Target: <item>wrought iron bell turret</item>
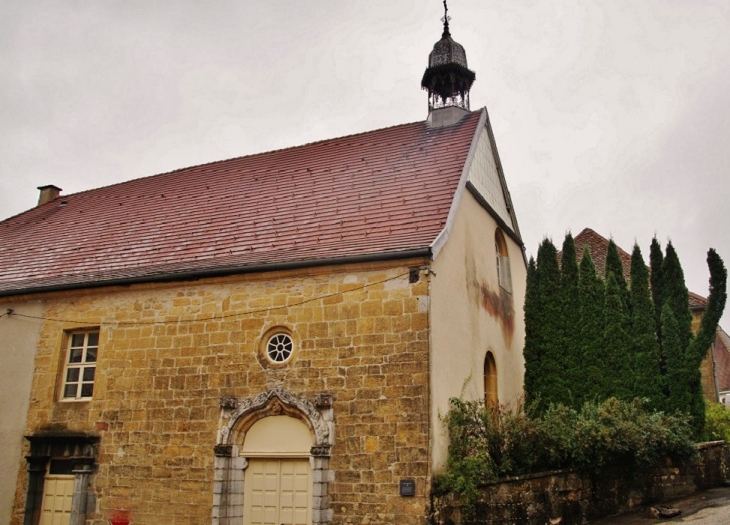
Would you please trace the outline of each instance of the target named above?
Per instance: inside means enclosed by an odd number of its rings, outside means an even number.
[[[469,111],[469,91],[475,79],[475,73],[468,69],[466,54],[464,47],[452,39],[449,29],[449,23],[448,8],[444,0],[445,15],[442,19],[444,23],[442,38],[435,44],[429,56],[429,64],[423,76],[421,86],[429,92],[429,112],[435,109],[453,106]]]

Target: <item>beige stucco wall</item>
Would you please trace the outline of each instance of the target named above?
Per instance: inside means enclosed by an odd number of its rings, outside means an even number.
[[[513,293],[509,294],[499,287],[496,267],[495,232],[498,227],[497,223],[469,192],[465,191],[454,220],[449,238],[433,263],[436,274],[431,281],[431,345],[432,457],[434,472],[440,471],[445,464],[448,437],[439,418],[448,411],[450,398],[462,396],[467,399],[478,399],[484,396],[483,370],[486,353],[492,351],[497,363],[499,403],[515,403],[521,397],[523,390],[524,360],[522,354],[524,338],[523,307],[526,277],[526,269],[520,247],[505,234],[510,259]]]
[[[133,524],[210,524],[214,485],[214,448],[220,426],[220,396],[249,399],[276,386],[308,399],[325,392],[333,394],[334,441],[329,467],[334,473],[330,494],[335,523],[354,523],[423,525],[428,503],[428,276],[410,284],[409,269],[424,266],[425,260],[238,276],[190,282],[61,293],[47,296],[47,317],[80,321],[76,323],[46,321],[38,347],[26,432],[36,433],[48,430],[100,435],[98,470],[91,480],[91,492],[96,498],[96,512],[88,516],[90,525],[105,525],[114,509],[131,509]],[[86,402],[59,402],[59,378],[64,358],[64,331],[81,327],[100,327],[99,354],[93,400]],[[297,343],[296,360],[282,368],[263,366],[257,352],[264,333],[276,324],[288,327]],[[398,494],[400,479],[414,479],[417,496],[405,499]],[[13,470],[24,488],[25,463],[17,453]],[[18,497],[12,525],[22,523],[22,497]]]
[[[0,385],[0,474],[0,523],[9,523],[15,495],[16,479],[11,473],[16,472],[21,453],[33,373],[35,355],[40,335],[41,321],[13,315],[5,316],[0,319],[0,370],[3,376]],[[9,308],[29,315],[39,317],[43,316],[45,306],[37,300],[26,302],[0,302],[0,314],[5,314]]]

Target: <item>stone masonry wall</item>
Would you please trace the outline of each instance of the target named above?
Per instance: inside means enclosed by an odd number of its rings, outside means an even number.
[[[712,351],[710,347],[700,365],[701,378],[704,398],[712,402],[718,402],[718,396],[717,387],[715,379],[715,363]],[[698,332],[704,310],[693,310],[692,332],[696,334]]]
[[[664,459],[638,479],[619,469],[603,473],[600,477],[592,479],[572,471],[559,471],[504,479],[497,483],[483,487],[475,518],[470,524],[488,525],[505,523],[531,525],[541,525],[560,518],[561,525],[579,525],[587,520],[628,511],[639,506],[690,494],[699,490],[724,485],[730,481],[730,455],[724,442],[713,442],[699,445],[697,455],[694,459],[683,461]],[[450,493],[433,497],[433,524],[438,525],[451,525],[462,524],[460,501]]]
[[[409,283],[409,270],[424,261],[408,261],[396,267],[383,264],[248,275],[187,283],[174,283],[60,293],[45,297],[48,309],[37,354],[26,434],[80,433],[100,436],[96,473],[91,476],[89,525],[105,525],[116,509],[130,509],[133,524],[211,524],[216,458],[214,452],[223,396],[245,399],[278,387],[310,400],[322,393],[332,394],[334,440],[328,465],[335,478],[328,486],[332,523],[424,524],[428,500],[429,446],[429,380],[428,281],[423,271],[418,282]],[[59,402],[66,335],[70,330],[100,327],[99,356],[92,402]],[[297,347],[294,362],[282,368],[266,367],[257,355],[262,336],[275,325],[290,329]],[[12,525],[22,524],[27,464],[19,457],[18,489]],[[399,497],[398,483],[402,478],[415,480],[416,497]]]

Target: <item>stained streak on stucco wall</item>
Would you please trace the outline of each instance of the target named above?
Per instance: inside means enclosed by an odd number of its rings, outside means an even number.
[[[498,395],[501,403],[514,403],[521,397],[524,371],[523,347],[524,335],[523,318],[516,312],[522,312],[524,297],[526,274],[520,247],[510,239],[506,239],[511,266],[513,294],[509,294],[501,289],[498,283],[494,237],[498,224],[470,193],[466,192],[462,199],[448,239],[433,264],[436,275],[431,280],[431,391],[432,395],[431,442],[434,472],[439,472],[445,466],[448,440],[441,418],[449,410],[449,398],[456,397],[478,399],[484,396],[483,370],[486,353],[490,350],[494,356],[498,377]]]
[[[487,283],[481,283],[479,288],[481,293],[481,305],[490,315],[498,320],[502,329],[502,333],[507,347],[511,347],[512,339],[515,327],[515,321],[514,302],[511,294],[507,293],[500,286],[498,292],[492,291]]]

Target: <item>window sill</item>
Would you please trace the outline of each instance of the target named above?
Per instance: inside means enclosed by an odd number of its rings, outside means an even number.
[[[92,398],[81,398],[77,399],[73,398],[63,398],[59,399],[60,404],[61,403],[86,403],[90,402],[94,399]]]

